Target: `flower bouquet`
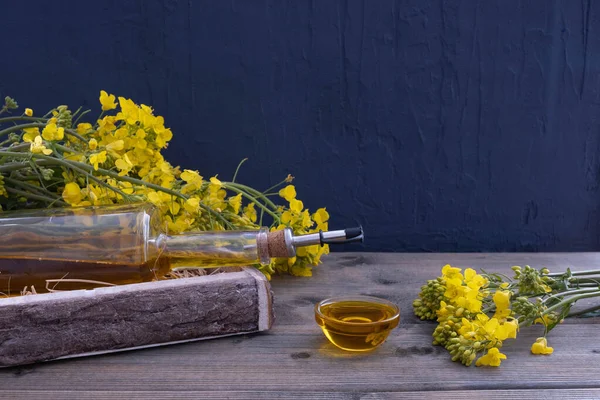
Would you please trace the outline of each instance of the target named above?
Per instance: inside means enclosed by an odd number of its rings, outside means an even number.
[[[30,107],[18,113],[19,106],[13,98],[7,96],[0,110],[0,210],[26,209],[48,207],[69,207],[109,205],[133,202],[150,202],[160,209],[171,233],[176,234],[188,231],[254,229],[267,225],[272,231],[289,227],[298,235],[328,230],[329,215],[324,207],[311,213],[297,197],[292,176],[287,176],[279,183],[265,190],[258,190],[236,180],[243,159],[229,181],[215,176],[207,180],[197,171],[172,165],[161,153],[173,138],[173,132],[166,127],[163,117],[156,115],[151,107],[101,91],[99,98],[101,109],[97,118],[90,118],[90,111],[72,110],[63,104],[38,117]],[[328,253],[328,245],[298,248],[296,257],[289,259],[275,259],[268,265],[256,267],[269,278],[273,273],[285,273],[298,276],[310,276],[312,267],[318,265],[322,256]],[[277,204],[277,198],[284,199],[283,204]]]
[[[554,349],[548,346],[547,334],[566,318],[585,315],[595,315],[600,309],[600,304],[573,312],[573,307],[578,300],[600,296],[600,270],[594,270],[573,272],[569,269],[560,273],[551,273],[547,268],[535,269],[529,266],[513,266],[513,277],[482,271],[479,275],[474,269],[468,268],[463,271],[459,268],[447,265],[442,268],[441,275],[422,286],[418,298],[413,301],[414,314],[424,320],[432,320],[438,323],[433,333],[433,344],[442,346],[448,350],[453,360],[469,367],[474,361],[477,366],[499,366],[506,357],[501,351],[504,340],[515,339],[520,328],[540,323],[544,328],[544,334],[531,345],[531,354],[551,355]]]

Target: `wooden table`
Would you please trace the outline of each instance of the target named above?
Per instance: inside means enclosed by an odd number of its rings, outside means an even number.
[[[370,399],[406,398],[450,399],[471,398],[600,398],[600,319],[591,318],[567,321],[550,334],[549,341],[556,351],[550,356],[532,356],[528,349],[541,331],[539,326],[521,330],[517,340],[506,340],[503,350],[508,356],[500,368],[468,368],[450,361],[447,351],[431,345],[431,334],[435,323],[418,321],[412,313],[411,303],[425,281],[439,275],[440,268],[447,263],[462,267],[484,268],[489,271],[508,272],[511,265],[545,266],[554,272],[569,267],[575,270],[600,266],[600,254],[396,254],[346,253],[330,255],[315,271],[313,278],[278,277],[272,281],[275,297],[276,322],[272,330],[266,333],[228,338],[79,359],[67,360],[32,366],[0,370],[0,398],[127,399],[194,399],[198,398],[261,399],[273,398]],[[353,354],[342,352],[327,342],[314,320],[313,304],[326,297],[346,294],[364,294],[388,298],[401,306],[401,324],[381,347],[369,354]]]

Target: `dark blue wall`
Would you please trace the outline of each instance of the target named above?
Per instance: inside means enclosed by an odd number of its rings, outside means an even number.
[[[2,1],[0,20],[2,50],[0,93],[15,96],[22,104],[41,111],[59,103],[96,108],[98,93],[102,89],[154,106],[176,133],[167,155],[173,163],[202,171],[204,175],[230,176],[241,158],[250,157],[240,176],[243,181],[263,188],[292,172],[300,196],[311,209],[326,204],[332,215],[332,228],[362,223],[369,238],[365,250],[446,251],[599,250],[600,50],[600,5],[593,1],[432,0],[374,1],[235,1]]]

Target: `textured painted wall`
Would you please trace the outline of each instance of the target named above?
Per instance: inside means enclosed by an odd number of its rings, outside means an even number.
[[[240,159],[250,157],[239,178],[263,188],[292,172],[300,196],[311,209],[326,204],[332,215],[332,228],[362,223],[368,235],[366,250],[441,251],[599,250],[600,50],[600,5],[592,1],[435,0],[371,1],[179,1],[171,0],[79,2],[59,1],[3,2],[1,15],[2,51],[0,94],[16,96],[22,104],[41,110],[60,103],[94,108],[101,88],[154,106],[176,133],[167,155],[172,162],[210,174],[231,175]]]

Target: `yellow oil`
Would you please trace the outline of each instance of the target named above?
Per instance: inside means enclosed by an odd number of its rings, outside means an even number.
[[[253,265],[257,260],[257,231],[222,231],[189,233],[178,235],[166,235],[158,210],[146,204],[136,205],[131,204],[112,207],[60,209],[45,209],[0,213],[0,297],[20,295],[24,290],[38,293],[63,290],[90,289],[107,285],[118,285],[144,282],[162,279],[174,269],[187,268],[209,268]]]
[[[390,333],[399,324],[399,316],[396,309],[390,305],[377,302],[348,300],[324,304],[320,306],[315,318],[326,336],[335,346],[348,351],[367,351],[372,350],[384,342]]]
[[[0,256],[0,297],[6,295],[10,296],[19,295],[24,289],[32,288],[38,293],[43,293],[49,290],[61,290],[90,289],[108,284],[115,285],[137,283],[154,280],[160,278],[169,272],[169,259],[164,257],[146,262],[135,263],[123,261],[109,261],[105,262],[82,260],[60,260],[37,258],[17,257],[5,258]]]

